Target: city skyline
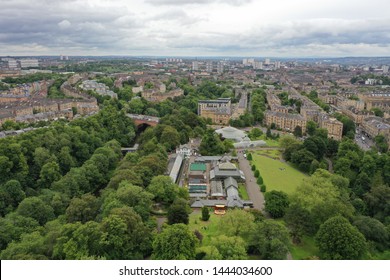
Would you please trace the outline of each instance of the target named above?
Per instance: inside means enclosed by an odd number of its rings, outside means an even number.
[[[384,0],[356,1],[351,5],[350,1],[342,0],[317,1],[299,0],[294,1],[280,0],[269,3],[264,1],[242,0],[195,0],[191,1],[151,0],[80,1],[76,0],[54,1],[39,0],[34,2],[24,0],[12,1],[2,0],[2,8],[0,12],[0,56],[47,55],[74,55],[163,56],[225,56],[242,57],[246,56],[297,57],[389,56],[390,51],[390,18],[387,13],[390,4]]]

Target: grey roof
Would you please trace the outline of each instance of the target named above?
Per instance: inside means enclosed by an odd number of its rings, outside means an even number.
[[[234,170],[220,170],[218,166],[217,166],[212,170],[210,172],[210,180],[215,179],[219,179],[224,178],[231,177],[239,179],[245,179],[245,178],[242,173],[238,169]]]
[[[261,146],[265,146],[266,144],[266,142],[262,140],[250,141],[244,140],[238,143],[235,143],[233,144],[235,148],[249,148]]]
[[[232,208],[235,207],[243,208],[244,207],[244,203],[243,202],[238,196],[238,195],[230,197],[229,197],[227,201],[227,206]]]
[[[223,160],[226,156],[222,155],[218,156],[200,156],[196,158],[195,157],[195,162],[208,162],[219,161]],[[232,160],[236,160],[239,158],[237,157],[228,157]]]
[[[221,163],[218,165],[220,170],[236,170],[237,168],[233,163],[229,162],[225,162]]]
[[[196,200],[191,206],[193,208],[202,208],[203,206],[212,207],[216,205],[223,205],[232,208],[236,207],[240,208],[244,208],[246,206],[253,206],[253,202],[251,201],[246,201],[242,200],[238,197],[234,197],[234,198],[226,200],[206,200],[198,198]]]
[[[223,190],[222,181],[211,181],[210,185],[211,191],[211,196],[224,196]]]
[[[189,197],[191,198],[195,198],[199,199],[201,198],[205,198],[207,197],[207,193],[189,193]]]
[[[223,138],[228,139],[230,139],[238,142],[247,135],[246,134],[244,131],[243,131],[230,126],[226,127],[216,130],[216,133],[221,134]]]
[[[216,205],[224,205],[226,206],[228,202],[227,200],[204,200],[197,198],[197,200],[190,206],[193,208],[200,208],[204,206],[211,207],[215,206]]]
[[[235,187],[233,188],[238,188],[238,184],[236,180],[234,178],[230,177],[226,178],[224,181],[224,185],[226,189],[231,186]]]
[[[177,156],[171,171],[169,176],[170,176],[173,182],[176,183],[183,160],[183,156],[181,154],[177,154]]]
[[[226,191],[228,199],[228,200],[231,199],[236,198],[234,197],[239,197],[238,190],[236,187],[232,186],[228,186],[227,188],[226,186]]]

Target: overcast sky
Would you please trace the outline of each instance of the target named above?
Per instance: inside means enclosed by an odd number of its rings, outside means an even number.
[[[327,57],[352,56],[390,56],[390,0],[208,0],[42,0],[0,0],[0,55],[111,55],[204,56],[243,56],[306,57],[323,56]]]

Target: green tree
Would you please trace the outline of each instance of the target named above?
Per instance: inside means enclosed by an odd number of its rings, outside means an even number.
[[[361,259],[366,252],[366,242],[362,233],[360,233],[358,229],[350,224],[348,220],[340,216],[336,216],[329,219],[322,224],[316,236],[316,241],[320,251],[320,256],[325,259],[341,260],[354,259]]]
[[[2,186],[1,186],[0,190],[2,190],[9,196],[10,200],[10,202],[13,208],[17,207],[18,205],[26,196],[19,181],[15,180],[11,180],[7,182]]]
[[[315,123],[315,122],[311,120],[307,122],[306,127],[306,131],[308,135],[313,136],[315,134],[317,127],[317,123]]]
[[[233,236],[229,237],[224,235],[220,235],[211,239],[210,245],[215,247],[217,249],[223,260],[246,260],[247,258],[246,246],[245,242],[241,237]]]
[[[249,134],[249,137],[253,140],[257,139],[259,137],[263,134],[262,130],[258,128],[252,128]]]
[[[287,209],[285,214],[284,219],[289,229],[294,243],[299,244],[303,235],[307,234],[311,234],[316,230],[313,227],[312,215],[311,215],[310,211],[298,204],[291,204]]]
[[[133,98],[128,104],[128,111],[129,113],[138,114],[142,114],[144,110],[145,106],[141,99],[137,98]]]
[[[179,223],[188,224],[189,220],[189,207],[187,203],[188,202],[183,199],[178,199],[173,202],[171,206],[169,207],[167,216],[168,220],[168,224],[170,224],[170,225]]]
[[[297,125],[294,129],[294,132],[293,133],[295,137],[302,137],[302,127],[298,126]]]
[[[374,112],[375,116],[383,118],[384,116],[384,112],[379,108],[378,108],[375,107],[370,110],[373,112]]]
[[[13,162],[10,161],[8,157],[4,156],[0,156],[0,183],[4,182],[8,181],[7,180],[10,176],[10,172],[13,166]]]
[[[197,240],[194,234],[190,231],[186,225],[182,224],[175,224],[165,228],[160,234],[158,234],[153,243],[153,258],[159,260],[188,260],[195,259],[195,251],[197,243]]]
[[[389,146],[384,135],[380,134],[376,136],[375,136],[374,140],[377,147],[380,152],[384,153],[388,151],[389,150]]]
[[[287,208],[288,208],[289,204],[288,195],[285,193],[281,191],[273,191],[275,190],[268,192],[265,194],[265,210],[274,218],[280,218],[284,216]]]
[[[180,136],[178,132],[174,127],[170,126],[165,126],[160,138],[160,143],[162,144],[166,147],[167,151],[171,151],[180,145]]]
[[[44,225],[47,221],[54,219],[54,215],[53,208],[50,206],[44,203],[40,198],[36,197],[28,197],[23,200],[19,205],[16,211],[19,215],[26,217],[29,217],[35,219],[40,225]]]
[[[228,211],[220,220],[219,225],[219,229],[221,233],[229,236],[238,236],[247,241],[248,236],[252,230],[254,226],[254,217],[252,214],[242,210],[243,209],[234,209]]]
[[[49,188],[53,182],[57,181],[61,178],[60,169],[58,163],[54,162],[48,162],[42,166],[42,168],[40,172],[40,179],[38,180],[38,184],[43,188]]]
[[[332,174],[327,171],[319,168],[311,177],[303,181],[302,185],[299,185],[295,193],[290,196],[290,204],[296,204],[305,209],[310,213],[311,218],[313,233],[318,229],[321,224],[331,217],[339,215],[346,217],[352,217],[353,212],[353,208],[349,200],[348,185],[348,180],[338,175]]]
[[[353,225],[357,227],[360,232],[364,235],[367,241],[374,243],[374,247],[380,251],[384,251],[388,247],[390,240],[390,234],[386,228],[381,222],[376,219],[366,216],[358,216],[354,218]]]
[[[288,251],[289,241],[289,235],[287,229],[281,224],[275,221],[271,220],[265,220],[256,224],[250,236],[249,243],[249,251],[256,254],[260,255],[262,259],[274,260],[275,259],[286,259]]]
[[[172,180],[169,176],[161,175],[154,177],[149,185],[146,189],[146,190],[154,195],[154,200],[158,202],[163,202],[161,203],[169,204],[173,202],[176,198],[178,193],[178,187]]]
[[[117,191],[109,190],[105,193],[103,195],[104,200],[102,208],[103,208],[103,215],[105,216],[110,213],[111,209],[125,206],[132,207],[136,213],[140,215],[144,221],[148,220],[150,214],[152,203],[153,195],[141,187],[135,186],[130,183],[124,180],[119,186]]]
[[[202,208],[202,220],[204,221],[208,221],[210,217],[210,215],[208,207],[204,206]]]
[[[84,223],[88,221],[94,220],[98,213],[99,212],[100,204],[97,198],[91,194],[85,194],[78,198],[76,197],[71,200],[69,205],[66,211],[66,217],[68,222],[73,223],[77,221]]]
[[[49,258],[45,254],[47,247],[44,237],[38,232],[40,231],[35,231],[35,232],[22,235],[20,242],[14,242],[10,243],[6,249],[1,252],[0,257],[3,260],[45,260]]]
[[[202,141],[200,145],[199,150],[202,155],[220,155],[224,153],[225,152],[225,148],[222,142],[217,134],[212,130],[207,130],[205,134],[202,139]]]
[[[126,207],[112,209],[110,215],[102,220],[101,229],[103,233],[103,237],[101,241],[103,248],[104,256],[108,259],[142,259],[151,253],[152,236],[149,228],[143,223],[141,218],[132,208],[125,206]]]

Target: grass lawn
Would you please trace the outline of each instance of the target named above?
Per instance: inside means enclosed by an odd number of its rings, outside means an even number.
[[[277,140],[267,139],[266,140],[266,135],[264,134],[257,139],[262,140],[264,140],[266,142],[266,146],[271,147],[279,147],[279,142]]]
[[[275,190],[284,192],[288,194],[292,193],[296,190],[297,186],[301,184],[302,180],[307,177],[304,173],[302,173],[288,164],[275,159],[273,159],[253,153],[252,155],[253,157],[252,164],[254,163],[259,171],[264,181],[264,183],[267,187],[267,191]]]
[[[313,237],[308,237],[306,236],[302,238],[301,244],[298,245],[294,244],[291,245],[290,250],[293,259],[296,260],[302,260],[312,256],[317,256],[319,255],[319,251],[315,243],[315,241]]]
[[[210,242],[212,237],[215,237],[219,235],[218,232],[218,227],[219,221],[222,216],[218,215],[216,215],[212,212],[210,210],[210,217],[209,221],[206,222],[201,220],[201,211],[195,211],[190,214],[189,219],[189,224],[188,224],[190,231],[194,232],[192,231],[198,230],[203,236],[202,246],[207,246]]]
[[[249,200],[249,197],[246,189],[245,184],[240,183],[239,185],[239,189],[238,190],[240,198],[244,200]]]
[[[264,134],[262,134],[262,135],[251,140],[262,140],[266,142],[266,146],[271,147],[279,147],[279,143],[278,140],[266,139],[266,135]]]
[[[279,150],[259,150],[255,151],[251,151],[252,155],[254,153],[260,155],[264,155],[272,158],[279,159],[280,159],[281,153],[281,151]]]

